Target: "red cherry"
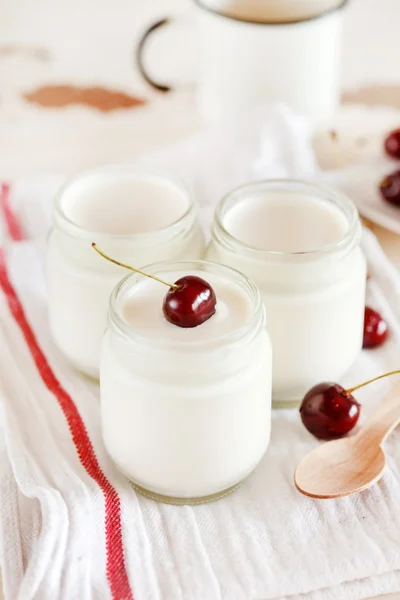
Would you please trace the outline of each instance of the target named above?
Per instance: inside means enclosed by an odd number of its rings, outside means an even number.
[[[386,153],[391,157],[396,159],[400,159],[400,128],[395,130],[388,134],[385,140],[384,145]]]
[[[166,319],[173,324],[183,328],[192,328],[197,326],[208,320],[216,312],[216,296],[214,291],[210,285],[203,279],[199,277],[189,275],[183,277],[176,281],[174,285],[179,287],[171,287],[164,298],[163,305],[163,311]]]
[[[380,192],[384,200],[391,204],[396,206],[400,206],[400,170],[398,170],[388,175],[380,182],[379,187]]]
[[[363,342],[363,348],[371,348],[382,345],[388,337],[389,333],[388,325],[378,312],[369,307],[365,307],[364,329]]]
[[[301,419],[307,430],[319,439],[329,440],[341,438],[354,428],[358,420],[360,412],[360,405],[351,394],[338,384],[326,382],[316,385],[308,392],[304,398],[300,408]]]
[[[97,243],[93,242],[92,247],[99,255],[110,262],[119,266],[141,274],[169,287],[169,290],[163,301],[163,310],[165,318],[171,323],[183,328],[190,328],[198,326],[207,320],[215,313],[217,300],[213,289],[206,281],[199,277],[195,276],[186,276],[181,278],[172,285],[159,277],[127,264],[121,262],[109,256],[97,247]]]

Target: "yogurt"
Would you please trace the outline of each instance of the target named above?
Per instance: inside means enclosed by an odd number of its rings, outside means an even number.
[[[361,350],[365,300],[366,266],[360,247],[361,228],[357,211],[350,200],[330,190],[300,181],[265,181],[243,186],[223,199],[217,210],[207,258],[238,268],[260,287],[267,314],[267,325],[272,341],[274,359],[273,374],[273,398],[276,404],[285,406],[299,402],[310,387],[324,380],[338,381],[351,366]]]
[[[105,446],[118,467],[140,491],[155,498],[175,503],[196,503],[216,498],[231,491],[254,470],[267,448],[270,432],[271,377],[271,347],[266,329],[263,305],[257,288],[238,272],[216,264],[194,263],[166,263],[147,267],[146,271],[153,273],[172,283],[184,275],[193,274],[204,278],[212,285],[217,297],[216,313],[205,323],[190,329],[180,328],[168,322],[162,313],[162,304],[167,288],[158,282],[134,274],[125,279],[112,294],[108,328],[103,341],[100,373],[102,430]]]
[[[53,227],[49,240],[48,255],[49,310],[50,326],[54,339],[59,348],[78,369],[93,377],[98,377],[101,338],[106,326],[109,297],[113,287],[125,276],[125,271],[98,256],[90,246],[95,241],[103,251],[120,261],[139,267],[149,262],[166,259],[201,258],[204,250],[202,233],[196,222],[196,208],[189,190],[181,183],[158,173],[135,170],[128,166],[101,168],[79,176],[64,187],[57,198],[53,218]]]
[[[348,227],[348,222],[345,214],[332,205],[308,194],[281,191],[269,193],[268,198],[256,195],[236,204],[225,216],[224,224],[227,231],[244,245],[250,246],[256,249],[289,254],[312,252],[322,247],[335,243],[345,235]]]

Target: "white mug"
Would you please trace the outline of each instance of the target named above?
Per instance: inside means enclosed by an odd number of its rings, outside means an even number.
[[[198,106],[203,117],[208,121],[218,121],[263,103],[284,103],[300,114],[304,114],[319,122],[329,119],[335,113],[340,101],[341,34],[344,8],[349,0],[240,0],[195,0],[201,47],[200,54],[200,70],[197,94]],[[171,87],[155,82],[143,66],[143,53],[146,41],[152,32],[171,21],[164,19],[150,26],[141,39],[137,51],[137,63],[140,71],[147,82],[160,91],[169,91]]]

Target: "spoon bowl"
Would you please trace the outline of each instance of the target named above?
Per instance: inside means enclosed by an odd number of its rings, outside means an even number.
[[[325,499],[341,497],[367,489],[382,477],[386,463],[385,455],[379,445],[368,446],[363,439],[355,437],[336,440],[319,446],[303,458],[295,472],[295,486],[302,493],[310,497]]]

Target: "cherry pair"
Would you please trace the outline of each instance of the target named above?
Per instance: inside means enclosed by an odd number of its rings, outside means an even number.
[[[393,205],[400,206],[400,169],[398,169],[388,175],[380,182],[379,187],[380,192],[384,200]],[[384,143],[385,151],[391,158],[400,160],[400,128],[391,132],[386,138]]]

